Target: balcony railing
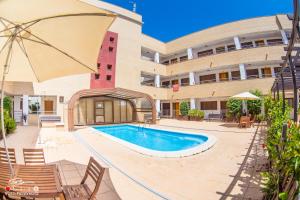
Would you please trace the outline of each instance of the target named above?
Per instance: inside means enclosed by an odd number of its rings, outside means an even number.
[[[198,52],[196,56],[192,59],[196,59],[213,55],[215,55],[229,52],[236,51],[237,51],[236,47],[231,45],[229,45],[228,47],[227,45],[227,50],[223,51],[224,50],[217,50],[216,48],[216,52],[206,51],[208,52],[202,51],[204,52]],[[268,41],[267,44],[263,43],[255,43],[255,46],[253,43],[248,45],[248,44],[243,45],[241,50],[246,49],[256,48],[263,47],[272,46],[276,46],[283,45],[283,42],[281,41]],[[160,64],[166,65],[170,65],[179,63],[187,61],[191,59],[186,59],[186,57],[182,59],[178,58],[175,62],[175,58],[172,62],[171,60],[165,61],[162,63]],[[154,59],[150,59],[153,61],[154,61]]]
[[[247,79],[255,79],[259,78],[259,75],[247,75]]]

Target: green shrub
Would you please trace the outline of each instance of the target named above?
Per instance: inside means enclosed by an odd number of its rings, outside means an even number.
[[[11,115],[12,117],[12,101],[11,97],[7,96],[5,96],[3,100],[3,102],[4,110],[8,111],[10,117]]]
[[[188,111],[188,116],[191,117],[196,117],[197,115],[197,109],[192,109]]]
[[[204,117],[204,113],[205,115],[204,111],[203,111],[196,109],[192,109],[188,111],[188,116],[191,117],[195,117],[201,119],[205,118]]]
[[[227,102],[226,106],[228,110],[226,115],[227,115],[228,118],[238,119],[241,115],[242,111],[242,102],[241,100],[233,99],[229,99]]]
[[[205,114],[204,111],[200,110],[197,110],[197,115],[196,113],[197,117],[200,117],[198,118],[203,119]]]
[[[300,128],[298,124],[293,122],[289,119],[291,109],[285,101],[285,112],[283,112],[283,99],[281,98],[278,100],[273,100],[270,96],[265,98],[265,104],[267,104],[266,111],[266,118],[270,125],[268,129],[266,141],[266,145],[270,162],[271,163],[270,170],[267,172],[262,173],[263,181],[263,191],[265,195],[266,199],[269,199],[276,193],[280,195],[276,196],[280,199],[286,199],[287,193],[289,191],[284,191],[285,187],[283,180],[287,177],[294,177],[295,180],[299,182],[300,180],[300,136]],[[283,124],[287,124],[287,135],[284,141],[282,138]],[[299,185],[297,185],[297,189],[299,192]],[[294,195],[293,199],[297,197]]]
[[[184,101],[180,103],[180,112],[182,116],[187,116],[188,115],[189,107],[188,102]]]
[[[15,131],[16,127],[17,126],[15,121],[10,115],[9,111],[4,109],[4,123],[6,134],[9,134]],[[0,133],[1,131],[2,132],[1,130],[1,120],[0,122]],[[0,139],[2,139],[2,133],[1,132],[1,135]]]
[[[248,100],[247,102],[248,112],[254,116],[255,116],[261,113],[262,100],[261,99],[259,100]],[[262,92],[258,90],[252,90],[249,92],[256,96],[261,98],[262,96]]]

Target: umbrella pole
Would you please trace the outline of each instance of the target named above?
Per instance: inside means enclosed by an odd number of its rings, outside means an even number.
[[[4,146],[6,151],[6,154],[9,166],[10,172],[10,177],[12,178],[14,177],[14,173],[8,150],[6,138],[6,134],[4,120],[4,106],[3,108],[4,102],[4,86],[6,74],[9,66],[9,62],[11,54],[12,48],[13,43],[16,37],[17,33],[16,29],[13,34],[10,41],[8,52],[6,58],[5,64],[3,69],[3,73],[1,85],[1,128],[3,139]]]

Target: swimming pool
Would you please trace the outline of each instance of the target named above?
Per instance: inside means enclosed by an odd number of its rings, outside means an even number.
[[[167,130],[149,128],[131,125],[113,125],[111,126],[99,126],[93,127],[97,132],[102,134],[132,149],[141,153],[153,156],[168,157],[176,157],[187,156],[195,154],[206,150],[210,148],[215,142],[215,138],[204,134],[195,134],[183,132],[178,132]]]

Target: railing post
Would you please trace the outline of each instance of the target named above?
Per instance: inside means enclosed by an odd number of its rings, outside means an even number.
[[[294,101],[293,100],[294,104],[294,122],[297,122],[298,120],[298,112],[297,114],[298,108],[298,96],[297,87],[295,67],[292,61],[291,56],[289,56],[289,65],[291,73],[293,83],[293,87]]]
[[[279,93],[279,84],[277,80],[276,85],[276,87],[277,97],[278,102],[280,98]]]
[[[284,115],[285,112],[285,90],[284,79],[282,74],[281,72],[281,76],[282,88],[282,94],[283,104],[282,111]]]

